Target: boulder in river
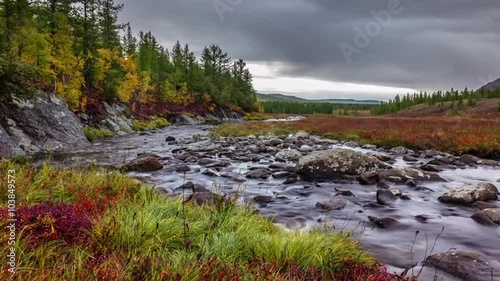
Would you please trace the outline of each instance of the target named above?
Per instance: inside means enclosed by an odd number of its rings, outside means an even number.
[[[398,200],[395,194],[391,191],[387,189],[379,189],[378,191],[377,189],[376,198],[378,203],[382,205],[386,205],[390,204],[390,202]]]
[[[442,253],[431,255],[426,259],[425,263],[450,274],[465,281],[483,281],[500,280],[500,264],[498,260],[490,259],[479,253],[473,252],[450,252],[446,253]]]
[[[330,200],[316,203],[316,207],[327,211],[340,210],[344,209],[347,205],[347,201],[345,199],[339,198],[335,198]]]
[[[287,160],[298,160],[301,156],[302,158],[302,153],[299,151],[295,149],[284,149],[286,150],[282,150],[277,153],[276,153],[275,157]]]
[[[490,208],[492,209],[485,209],[477,212],[473,214],[471,218],[478,222],[479,223],[487,225],[500,225],[500,209],[498,208],[494,208],[496,209]]]
[[[390,228],[400,223],[395,219],[390,217],[377,217],[369,216],[368,219],[377,226],[381,228]]]
[[[130,171],[143,172],[151,172],[155,171],[160,170],[163,168],[163,164],[161,163],[159,158],[151,156],[139,156],[139,157],[133,160],[124,166],[123,169],[128,172]]]
[[[254,169],[245,174],[246,178],[253,179],[268,179],[271,174],[269,170],[265,169]]]
[[[383,169],[388,167],[386,164],[376,158],[363,153],[348,149],[333,149],[335,150],[317,151],[312,153],[299,159],[296,170],[303,178],[311,180],[322,179],[340,179],[346,176],[357,176],[367,172]]]
[[[471,204],[477,201],[482,201],[497,200],[498,196],[498,190],[494,184],[488,183],[481,183],[474,185],[468,185],[450,190],[438,198],[441,201],[445,203],[450,203],[466,205]]]
[[[390,169],[378,171],[379,176],[380,180],[386,180],[397,183],[401,183],[401,184],[405,183],[409,180],[413,180],[418,182],[421,181],[436,181],[445,182],[445,180],[436,173],[428,172],[422,170],[418,168],[412,167],[413,168],[395,169]]]

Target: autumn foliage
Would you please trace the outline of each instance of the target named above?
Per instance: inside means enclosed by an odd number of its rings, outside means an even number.
[[[304,130],[313,134],[333,139],[357,141],[386,147],[405,146],[416,149],[435,149],[446,152],[459,153],[472,153],[485,157],[500,158],[500,120],[489,120],[445,117],[441,118],[407,118],[385,117],[338,117],[323,115],[309,115],[308,119],[296,122],[250,122],[234,125],[225,125],[216,130],[215,135],[239,135],[275,133],[286,134],[301,130]]]

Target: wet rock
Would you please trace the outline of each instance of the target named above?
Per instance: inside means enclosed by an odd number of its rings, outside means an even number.
[[[441,170],[438,166],[431,164],[427,164],[420,166],[420,169],[424,170],[422,171],[433,172],[440,172]]]
[[[283,140],[276,138],[275,139],[271,139],[269,142],[269,144],[273,146],[277,146],[283,144]]]
[[[184,158],[184,162],[190,163],[194,163],[198,161],[199,159],[198,157],[194,156],[191,156],[187,157],[185,160]]]
[[[479,223],[487,225],[500,225],[500,208],[495,208],[497,209],[490,208],[492,209],[485,209],[474,213],[471,218],[478,222]]]
[[[401,146],[397,147],[395,147],[391,149],[390,150],[391,153],[395,155],[401,156],[406,154],[413,153],[413,151],[405,147]]]
[[[299,148],[300,152],[307,153],[309,153],[315,150],[311,147],[307,145],[303,145]]]
[[[322,179],[334,179],[345,178],[346,175],[356,176],[368,172],[386,168],[386,164],[375,158],[362,153],[347,149],[334,149],[336,150],[319,151],[313,152],[310,154],[299,159],[296,169],[297,171],[303,178],[311,180]]]
[[[220,174],[216,171],[212,169],[206,169],[206,170],[202,172],[202,174],[207,176],[214,177],[220,177]]]
[[[225,161],[225,160],[223,161],[217,161],[210,164],[205,165],[206,168],[222,169],[223,168],[231,166],[231,163],[229,161]]]
[[[389,189],[390,187],[387,181],[383,180],[377,183],[377,188],[384,189]]]
[[[494,184],[488,183],[480,183],[475,185],[469,185],[458,188],[453,189],[445,193],[438,198],[441,202],[448,203],[461,204],[465,205],[474,203],[476,201],[482,201],[497,200],[498,196],[498,191]]]
[[[368,219],[377,226],[381,228],[390,228],[400,223],[396,220],[396,219],[388,217],[377,217],[369,216]]]
[[[285,185],[287,185],[297,183],[298,180],[297,177],[291,176],[287,178],[283,183]]]
[[[269,178],[270,174],[270,173],[268,170],[264,169],[256,169],[249,171],[246,175],[245,173],[246,178],[253,179],[265,179]]]
[[[403,158],[404,161],[409,162],[418,162],[418,159],[410,155],[404,155]]]
[[[374,171],[373,172],[369,172],[361,174],[359,177],[359,179],[360,183],[365,184],[374,184],[380,181],[380,178],[378,173]]]
[[[190,202],[192,201],[196,203],[198,205],[209,205],[213,204],[217,200],[222,200],[222,196],[213,193],[211,192],[206,191],[202,192],[199,192],[191,194],[187,199],[186,202]]]
[[[166,142],[175,142],[176,140],[176,138],[172,136],[167,136],[166,138]]]
[[[410,187],[416,187],[417,185],[416,181],[412,179],[410,179],[406,181],[405,184],[406,185]]]
[[[297,160],[302,157],[302,153],[300,151],[293,149],[286,149],[284,150],[279,151],[281,152],[276,153],[275,157],[287,160]]]
[[[191,171],[191,168],[189,166],[182,164],[184,165],[178,165],[175,167],[175,171],[179,173],[186,173]]]
[[[395,158],[391,156],[386,154],[377,154],[373,156],[375,157],[381,161],[386,162],[391,161]]]
[[[473,155],[465,154],[461,156],[460,157],[460,161],[467,165],[478,164],[478,162],[482,159]]]
[[[426,215],[422,214],[424,215],[419,215],[415,216],[415,218],[418,222],[423,223],[427,223],[428,221],[428,220],[432,219],[432,217],[428,215]]]
[[[345,189],[341,189],[335,188],[336,192],[337,192],[336,196],[355,197],[357,197],[349,190]]]
[[[246,181],[245,177],[238,173],[234,172],[228,172],[221,174],[221,177],[226,178],[228,178],[236,182],[246,182],[247,180]]]
[[[397,198],[393,193],[392,191],[385,189],[379,189],[378,191],[377,189],[376,198],[378,203],[382,205],[388,205],[392,202],[397,200]]]
[[[275,198],[272,196],[260,195],[258,195],[253,198],[253,201],[260,203],[264,203],[267,204],[271,203],[275,201]]]
[[[151,172],[163,169],[163,165],[158,158],[149,156],[145,156],[147,157],[139,157],[134,160],[133,160],[124,166],[123,169],[128,172],[130,171],[143,172]]]
[[[488,260],[486,257],[479,253],[473,252],[457,252],[452,252],[435,254],[428,257],[425,262],[427,265],[431,265],[460,279],[466,281],[483,281],[500,280],[500,262],[493,260]]]
[[[420,181],[436,181],[445,182],[445,180],[436,173],[428,172],[422,170],[417,168],[405,168],[403,169],[398,169],[382,170],[378,172],[379,176],[381,180],[387,179],[389,181],[397,183],[404,183],[409,180]]]
[[[418,191],[422,191],[435,192],[434,190],[424,186],[417,186],[413,188],[414,190]]]
[[[212,164],[218,161],[215,160],[210,158],[204,158],[200,159],[197,163],[197,164],[202,166]]]
[[[174,157],[177,159],[183,161],[189,157],[194,156],[189,152],[186,152],[179,154]]]
[[[141,158],[152,157],[157,159],[162,160],[162,157],[154,153],[139,153],[137,158]]]
[[[427,158],[431,158],[436,157],[440,154],[435,150],[425,150],[423,154],[424,157]]]
[[[496,204],[491,202],[475,201],[473,205],[474,207],[480,210],[489,209],[493,209],[498,208],[500,207]]]
[[[362,148],[367,149],[376,149],[377,147],[376,145],[368,144],[364,145],[363,144]]]
[[[335,198],[327,201],[324,201],[316,203],[316,207],[327,211],[340,210],[344,209],[347,205],[347,201],[343,199],[339,198]]]
[[[399,198],[402,200],[407,201],[411,200],[411,196],[408,194],[402,194]]]
[[[285,171],[280,171],[282,172],[277,172],[272,174],[272,177],[277,179],[286,178],[292,173]]]

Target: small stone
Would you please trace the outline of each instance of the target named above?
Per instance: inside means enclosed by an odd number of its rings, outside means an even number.
[[[378,203],[382,205],[387,205],[391,202],[397,200],[397,198],[393,193],[392,191],[385,189],[381,189],[377,190],[376,198]]]
[[[399,223],[396,219],[388,217],[384,217],[380,218],[381,217],[376,217],[368,216],[369,220],[376,225],[381,228],[389,228],[398,224]]]
[[[275,201],[275,198],[272,196],[260,195],[258,195],[253,198],[253,201],[260,203],[267,203],[265,204],[271,203]]]
[[[335,199],[330,200],[316,203],[316,207],[327,211],[340,210],[344,209],[347,205],[347,201],[343,199],[339,198],[335,198]]]
[[[206,169],[202,174],[207,176],[214,177],[220,177],[220,174],[216,171],[212,169]]]

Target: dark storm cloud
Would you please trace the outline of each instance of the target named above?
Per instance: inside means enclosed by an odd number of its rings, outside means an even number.
[[[233,57],[241,57],[248,61],[279,62],[281,75],[309,77],[334,81],[361,83],[421,89],[438,89],[471,87],[476,88],[489,79],[500,77],[500,2],[496,0],[400,0],[401,13],[391,14],[391,21],[375,36],[370,38],[370,43],[350,56],[350,64],[339,46],[343,42],[355,47],[355,28],[364,29],[367,23],[374,21],[372,11],[388,10],[388,5],[392,0],[358,0],[344,1],[322,0],[149,0],[125,0],[125,9],[122,15],[122,21],[130,21],[136,30],[152,30],[159,40],[169,46],[177,39],[183,43],[187,42],[198,52],[206,45],[217,43]],[[227,7],[226,12],[222,13],[219,7]],[[219,12],[214,7],[214,2],[218,2]]]

